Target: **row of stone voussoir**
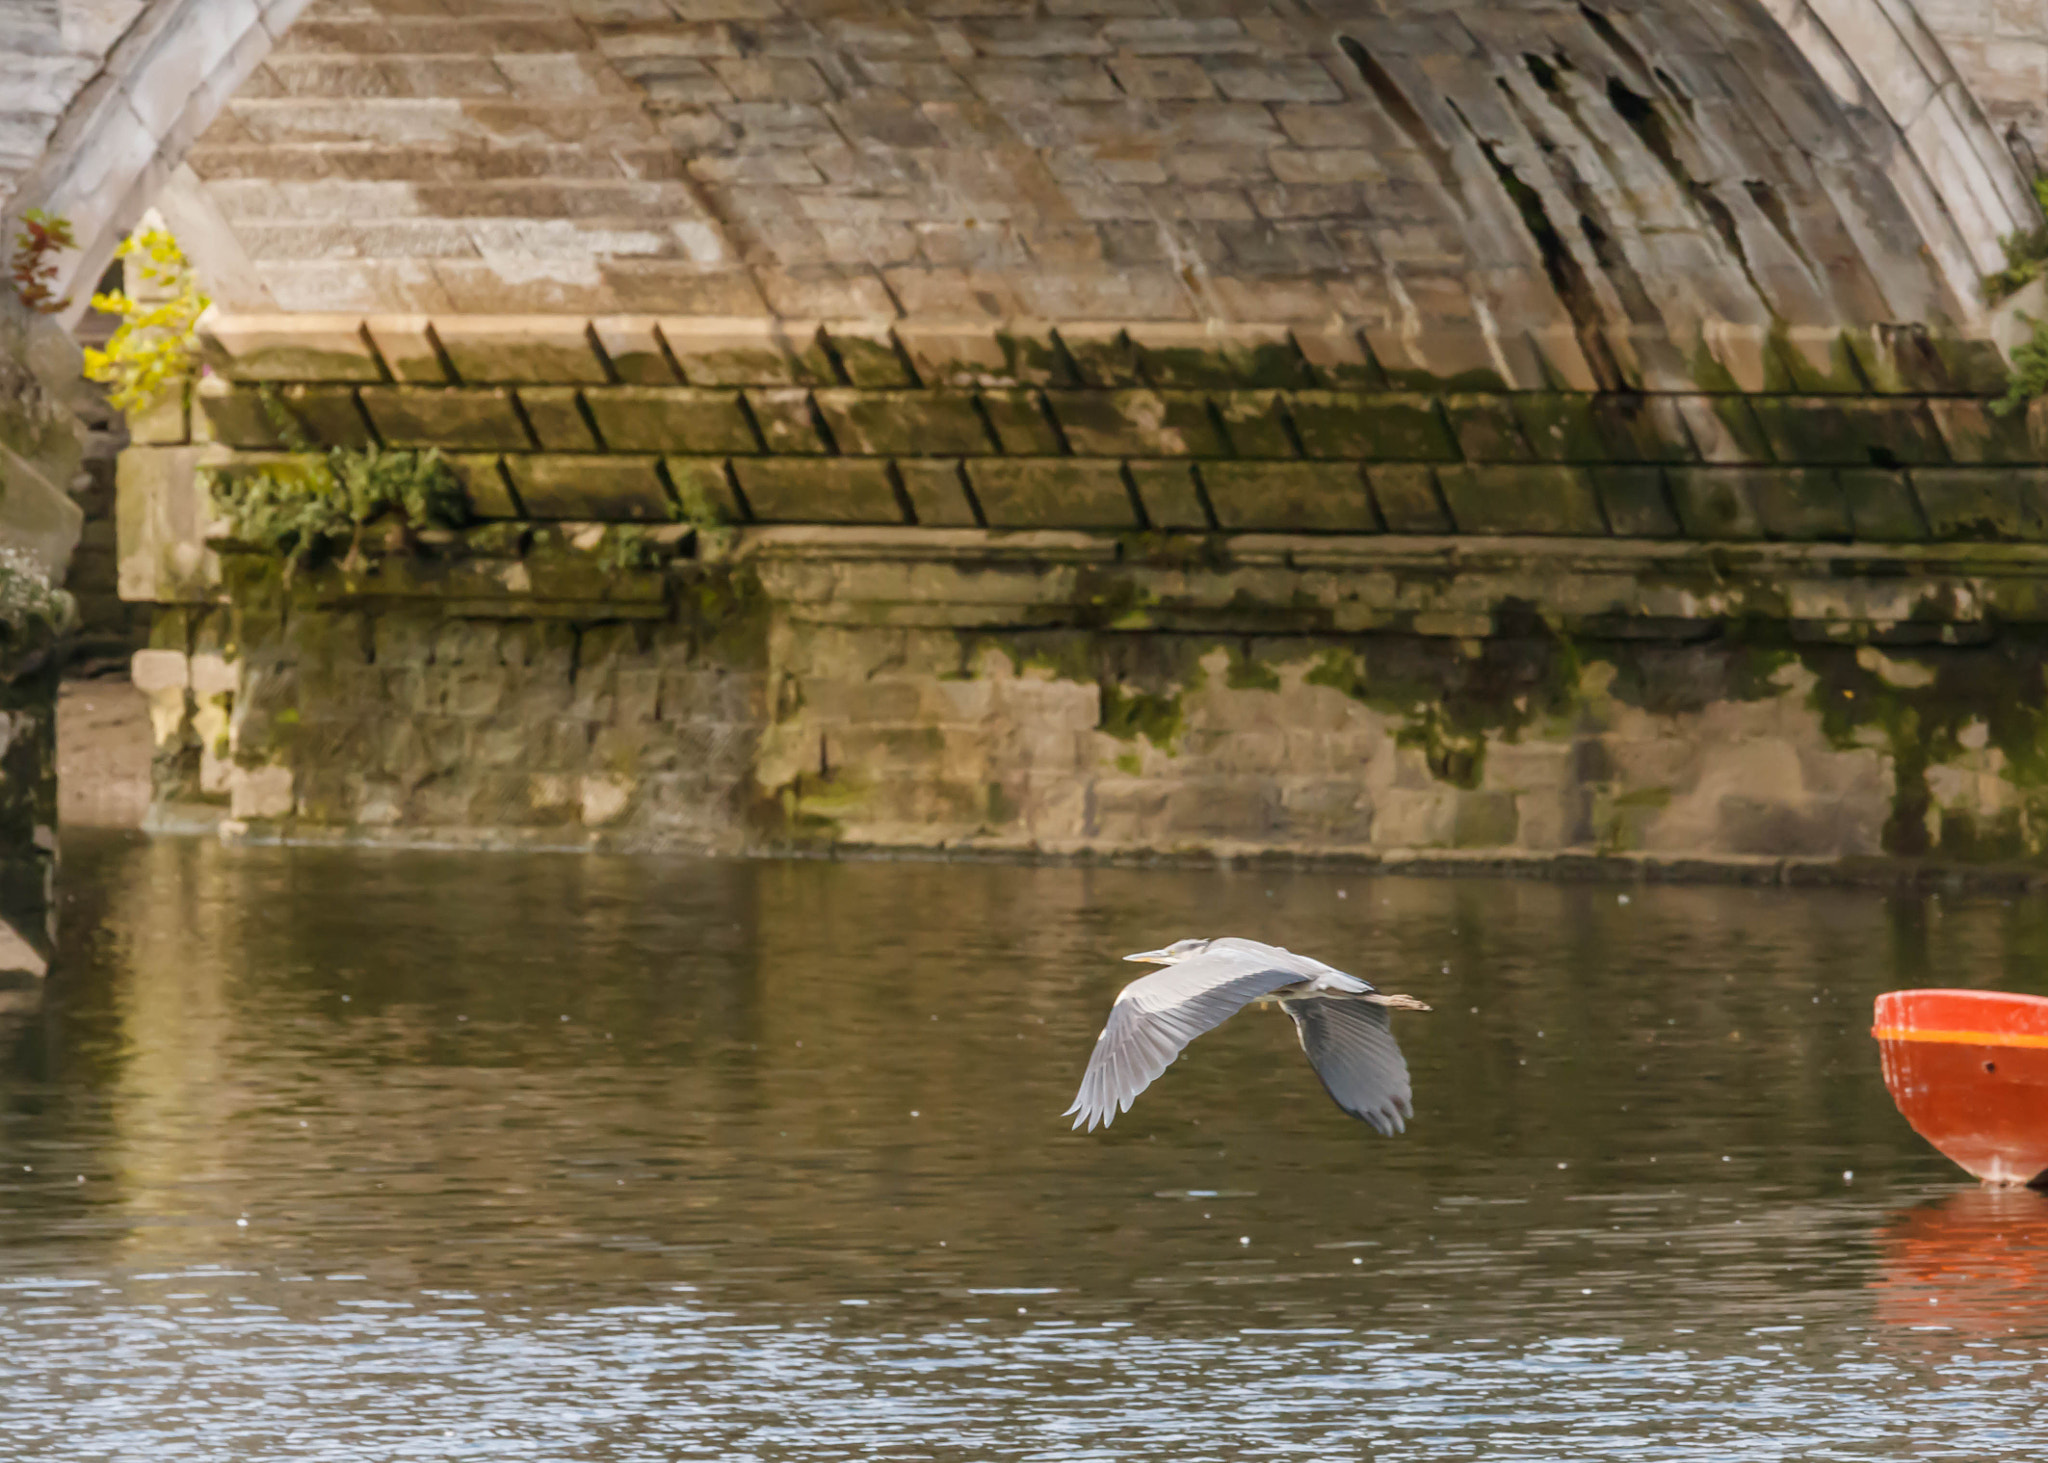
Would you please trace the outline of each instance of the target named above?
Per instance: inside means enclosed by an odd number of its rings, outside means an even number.
[[[299,315],[208,315],[201,328],[202,353],[221,375],[243,381],[506,385],[850,386],[877,389],[1028,386],[1079,388],[1335,388],[1504,391],[1595,390],[1599,385],[1578,333],[1567,325],[1515,331],[1457,322],[1423,326],[1341,321],[1320,325],[1208,321],[986,322],[910,318],[824,321],[674,316]],[[1604,352],[1627,390],[1657,393],[1780,391],[1814,394],[1997,394],[2006,379],[2003,359],[1991,341],[1940,338],[1913,327],[1832,328],[1716,325],[1691,342],[1674,342],[1655,328],[1609,330]]]
[[[2048,542],[2048,467],[1826,468],[1204,462],[1183,459],[969,458],[770,458],[531,453],[451,455],[479,518],[588,522],[908,525],[1005,530],[1070,529],[1116,532],[1520,535],[1665,539],[1903,542],[1950,541]]]
[[[1280,387],[1382,382],[1355,326],[1299,333],[1284,325],[1253,324],[978,322],[888,320],[800,321],[725,317],[396,316],[288,314],[211,316],[202,324],[202,352],[213,370],[240,381],[509,385],[853,386],[873,389],[978,386],[1074,386]]]
[[[1971,398],[1796,396],[1658,396],[1570,393],[1428,394],[1361,390],[985,389],[735,388],[620,386],[427,387],[403,385],[240,385],[213,378],[197,394],[199,436],[240,449],[380,444],[457,451],[627,452],[708,455],[1181,457],[1386,462],[1769,465],[1839,467],[2048,462],[2048,403],[2006,416]]]

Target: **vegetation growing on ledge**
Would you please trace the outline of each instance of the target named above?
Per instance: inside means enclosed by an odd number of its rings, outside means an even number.
[[[346,558],[358,558],[367,530],[384,527],[390,547],[410,547],[414,533],[423,529],[460,527],[469,520],[467,501],[461,482],[438,451],[372,449],[333,449],[322,459],[303,459],[266,465],[253,471],[207,470],[209,492],[236,539],[263,547],[285,559],[288,573],[345,548]]]
[[[2048,273],[2048,224],[2029,230],[2019,231],[2000,240],[2006,259],[2005,266],[1987,275],[1983,282],[1983,292],[1988,303],[1995,304],[2013,295],[2030,283]],[[2037,201],[2044,211],[2048,211],[2048,177],[2034,179],[2032,186]]]
[[[2013,368],[2005,394],[1991,405],[1991,410],[1998,415],[2007,415],[2025,408],[2030,401],[2048,392],[2048,323],[2023,314],[2018,317],[2032,329],[2032,337],[2015,348],[2013,355]]]
[[[108,400],[118,410],[140,412],[175,390],[181,391],[196,371],[192,345],[198,319],[210,305],[174,238],[167,231],[150,229],[129,237],[115,252],[118,258],[134,259],[148,298],[138,298],[122,291],[94,294],[92,307],[121,319],[104,350],[89,348],[84,351],[86,377],[112,387]]]

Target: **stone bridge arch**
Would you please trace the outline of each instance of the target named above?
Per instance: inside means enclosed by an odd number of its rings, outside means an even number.
[[[2048,535],[2048,414],[1993,411],[2008,376],[1979,283],[2005,236],[2039,222],[2025,173],[1972,94],[1993,50],[1935,35],[1905,0],[1448,0],[1086,1],[911,0],[854,14],[835,0],[326,0],[136,4],[106,66],[66,96],[9,204],[71,211],[86,236],[74,288],[146,202],[166,212],[221,307],[205,334],[214,372],[135,427],[122,467],[122,595],[162,607],[154,643],[134,664],[159,733],[159,808],[224,812],[255,834],[749,847],[819,841],[1147,850],[1233,842],[1355,853],[1490,849],[1821,858],[2007,847],[2048,860],[2048,819],[1989,751],[1971,777],[1931,776],[1928,759],[1985,751],[1934,667],[1879,653],[2037,635]],[[393,454],[447,502],[286,575],[287,536],[233,510],[239,487],[289,488]],[[1930,745],[1877,753],[1868,738],[1913,724],[1946,728]],[[1290,733],[1326,721],[1358,733],[1337,752]],[[1851,720],[1922,691],[1921,719]],[[2040,90],[1999,93],[2024,136]],[[1617,676],[1576,675],[1574,636]],[[39,0],[44,18],[120,6]],[[1992,0],[1947,0],[1943,24]]]
[[[303,9],[308,0],[28,0],[0,20],[0,138],[0,221],[11,222],[34,206],[70,219],[80,249],[68,259],[57,289],[73,294],[72,321],[84,312],[87,289],[109,262],[116,246],[163,189],[187,150]]]
[[[0,125],[13,153],[0,167],[6,215],[37,205],[71,217],[81,240],[72,278],[89,280],[207,131],[233,133],[234,100],[301,103],[308,113],[357,103],[372,142],[395,101],[470,113],[533,86],[548,65],[649,107],[689,186],[658,207],[706,214],[674,244],[710,267],[775,265],[773,189],[744,187],[745,149],[705,163],[696,149],[717,151],[720,103],[756,113],[838,100],[833,126],[858,151],[904,155],[937,151],[916,130],[954,119],[971,148],[1066,154],[1061,170],[1016,175],[1043,191],[1023,203],[1088,223],[1099,192],[1135,185],[1152,161],[1146,128],[1063,127],[1059,110],[1112,102],[1169,115],[1187,151],[1248,145],[1289,154],[1260,180],[1271,190],[1336,190],[1401,224],[1402,192],[1439,186],[1465,197],[1419,229],[1467,229],[1483,246],[1450,264],[1495,279],[1454,308],[1566,325],[1574,272],[1604,294],[1599,246],[1571,236],[1572,189],[1615,192],[1620,217],[1604,237],[1634,271],[1786,271],[1782,259],[1742,260],[1751,233],[1765,256],[1784,253],[1772,202],[1704,199],[1713,172],[1762,172],[1726,134],[1683,138],[1688,84],[1772,118],[1745,150],[1811,160],[1812,183],[1841,217],[1805,270],[1818,277],[1857,254],[1896,276],[1889,294],[1832,305],[1829,315],[1983,325],[1977,279],[1999,262],[1999,239],[2038,221],[2026,182],[1950,56],[1909,0],[1685,0],[1603,7],[1538,0],[1495,7],[1242,4],[1237,15],[1062,6],[1058,15],[913,2],[858,23],[804,0],[541,4],[493,17],[358,0],[34,0],[7,20],[19,58],[0,71]],[[1337,294],[1233,289],[1240,280],[1284,276],[1284,262],[1241,267],[1201,220],[1141,218],[1116,221],[1152,226],[1164,271],[1122,270],[1140,289],[1134,309],[1110,309],[1086,287],[1035,290],[1023,303],[1031,314],[1251,318],[1348,312]],[[1538,263],[1507,198],[1479,196],[1504,163],[1565,220],[1564,309],[1530,304],[1508,278]],[[898,208],[924,208],[940,222],[959,187],[831,195],[844,273],[881,273],[887,254],[860,260]],[[1573,79],[1553,66],[1547,92],[1525,62],[1578,55],[1647,108],[1665,107],[1665,142],[1571,116]],[[639,247],[633,218],[611,240],[535,212],[500,241],[501,274],[562,270],[561,240],[572,248]],[[259,278],[269,260],[234,238],[290,221],[227,218],[203,202],[183,212],[226,287]],[[1739,283],[1715,280],[1679,313],[1742,324],[1758,316]],[[1338,137],[1411,155],[1409,175],[1375,180],[1325,146]],[[1077,281],[1099,249],[1085,226],[1026,249]],[[1231,134],[1246,106],[1295,110],[1316,136]],[[460,63],[508,57],[523,69],[507,92],[472,94]],[[787,313],[770,292],[710,290],[708,313]],[[892,290],[878,312],[979,314],[973,299],[907,298]],[[367,91],[308,82],[322,68],[343,76],[352,61],[388,69]],[[290,311],[323,303],[305,291],[255,291],[245,303]],[[1369,308],[1427,318],[1432,303],[1399,286]],[[1219,181],[1187,159],[1159,181],[1194,194]],[[264,83],[263,61],[281,43],[297,89]],[[1763,313],[1806,325],[1811,301],[1770,298]],[[1346,62],[1342,36],[1395,95]],[[1601,307],[1609,323],[1643,324],[1611,297]],[[1342,203],[1294,214],[1327,227]],[[960,101],[998,116],[993,129],[969,118]],[[1919,280],[1907,257],[1924,249],[1933,267]],[[447,122],[442,140],[491,132]],[[1531,167],[1537,154],[1568,162],[1564,172]],[[1338,249],[1317,267],[1359,268]]]

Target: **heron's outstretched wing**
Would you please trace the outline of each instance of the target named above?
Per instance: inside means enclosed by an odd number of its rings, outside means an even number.
[[[1406,1062],[1391,1032],[1388,1012],[1385,1006],[1366,1000],[1311,996],[1282,1000],[1282,1006],[1295,1021],[1303,1050],[1329,1093],[1342,1110],[1368,1123],[1385,1136],[1401,1132],[1412,1113],[1410,1079]]]
[[[1284,968],[1246,951],[1212,951],[1161,969],[1127,985],[1119,995],[1092,1054],[1075,1101],[1066,1112],[1076,1114],[1074,1128],[1107,1126],[1119,1111],[1127,1111],[1138,1094],[1163,1072],[1195,1037],[1214,1028],[1251,1001],[1306,979],[1303,970]]]

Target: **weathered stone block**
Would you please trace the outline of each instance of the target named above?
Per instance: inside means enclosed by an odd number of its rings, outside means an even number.
[[[1959,464],[1993,464],[2039,462],[2046,456],[2033,440],[2028,412],[1992,413],[1986,401],[1968,398],[1933,398],[1925,403],[1939,430],[1950,461]]]
[[[1515,409],[1515,398],[1499,394],[1483,395],[1455,395],[1444,398],[1443,405],[1461,453],[1467,461],[1477,463],[1508,463],[1530,461],[1534,454],[1522,431]]]
[[[1620,537],[1676,538],[1682,531],[1666,490],[1663,470],[1653,466],[1610,466],[1586,468],[1612,533]]]
[[[1795,325],[1774,330],[1764,362],[1767,390],[1808,394],[1857,394],[1867,388],[1857,364],[1850,337],[1837,328]]]
[[[1125,327],[1145,380],[1158,387],[1173,389],[1294,388],[1314,385],[1312,375],[1285,326],[1230,322],[1158,322],[1132,322]]]
[[[987,420],[995,433],[1000,451],[1012,456],[1057,456],[1062,452],[1062,440],[1038,392],[1030,390],[984,391],[979,396]]]
[[[190,391],[181,386],[165,391],[153,402],[144,407],[129,410],[125,415],[130,443],[136,445],[165,446],[184,445],[193,440]],[[217,383],[223,388],[228,385],[224,378],[208,376],[199,384],[203,386]]]
[[[121,454],[116,467],[116,510],[119,594],[123,600],[161,603],[210,602],[217,596],[220,579],[219,559],[205,542],[216,528],[214,509],[197,475],[210,450],[202,447],[131,448]]]
[[[1703,396],[1670,397],[1691,438],[1700,461],[1717,465],[1768,464],[1774,456],[1764,433],[1751,410],[1749,397],[1733,395]]]
[[[665,350],[654,318],[646,316],[609,316],[592,320],[591,328],[615,378],[627,385],[676,385],[679,379]]]
[[[1281,394],[1276,391],[1237,391],[1215,396],[1211,400],[1227,437],[1230,451],[1242,458],[1289,459],[1300,455]]]
[[[2034,542],[2048,540],[2048,468],[1925,468],[1912,471],[1911,483],[1935,540],[2013,540]]]
[[[664,468],[675,491],[678,517],[683,521],[703,528],[744,522],[747,516],[735,491],[726,459],[670,456],[664,459]]]
[[[584,415],[577,389],[573,387],[531,386],[520,389],[517,397],[541,449],[548,452],[588,452],[598,450],[599,443]]]
[[[267,385],[261,389],[239,388],[217,377],[200,382],[194,402],[204,423],[203,438],[242,449],[271,450],[366,446],[372,440],[369,427],[349,387]]]
[[[395,447],[439,447],[452,450],[526,451],[533,445],[516,409],[511,391],[503,389],[438,389],[404,386],[362,387],[361,401],[384,444]]]
[[[1016,320],[1000,324],[970,321],[926,321],[914,319],[897,324],[894,331],[918,376],[927,387],[940,388],[1072,385],[1073,373],[1046,323]]]
[[[1229,450],[1210,414],[1207,399],[1199,394],[1137,390],[1106,392],[1047,392],[1046,400],[1072,450],[1083,457],[1226,456]]]
[[[1356,464],[1293,462],[1217,462],[1201,464],[1201,478],[1219,526],[1226,531],[1297,531],[1371,533],[1378,529],[1363,479]]]
[[[1749,490],[1757,517],[1769,537],[1790,540],[1847,539],[1852,531],[1839,473],[1813,469],[1780,469],[1752,477]]]
[[[698,387],[791,386],[832,383],[836,379],[822,345],[818,325],[764,319],[679,317],[662,320],[660,332],[689,383]]]
[[[900,524],[906,520],[886,461],[841,459],[789,460],[759,458],[734,460],[733,469],[753,518],[762,522],[865,523]]]
[[[1458,531],[1463,533],[1604,536],[1608,529],[1588,472],[1573,466],[1520,464],[1512,465],[1446,466],[1436,470],[1437,483]]]
[[[435,385],[450,383],[452,376],[442,355],[429,318],[423,315],[381,315],[369,317],[364,323],[364,328],[384,363],[388,379],[407,384]]]
[[[1367,349],[1355,323],[1330,326],[1299,325],[1292,331],[1296,346],[1311,368],[1317,386],[1327,389],[1377,392],[1387,390],[1388,383]]]
[[[604,384],[608,379],[591,329],[584,320],[558,316],[479,316],[451,314],[435,318],[434,330],[445,355],[461,382],[483,384],[553,383]]]
[[[1204,507],[1192,464],[1184,461],[1131,461],[1127,466],[1150,527],[1159,530],[1206,532],[1212,527]]]
[[[910,501],[916,524],[922,526],[945,527],[974,527],[977,523],[960,463],[952,460],[898,459],[895,465],[898,476]]]
[[[520,502],[528,515],[536,518],[600,521],[668,521],[672,518],[670,502],[656,467],[657,459],[650,456],[568,456],[548,454],[520,454],[505,460]]]
[[[1608,446],[1594,415],[1592,395],[1585,393],[1540,392],[1515,394],[1505,397],[1536,460],[1555,462],[1597,463],[1609,460]]]
[[[821,432],[810,392],[801,388],[750,390],[743,395],[767,451],[773,454],[823,454],[829,449]]]
[[[1009,458],[972,460],[966,467],[987,524],[993,528],[1100,528],[1131,529],[1140,526],[1119,463],[1095,460]]]
[[[1846,538],[1850,530],[1847,506],[1835,473],[1822,469],[1681,467],[1666,470],[1674,504],[1686,532],[1693,537],[1720,539],[1775,538],[1798,540]]]
[[[824,331],[832,351],[850,384],[867,389],[883,389],[913,387],[919,384],[887,323],[872,321],[843,321],[826,324]]]
[[[1939,335],[1921,323],[1885,323],[1845,334],[1844,341],[1869,389],[1879,392],[1991,397],[2002,393],[2008,373],[1995,341]]]
[[[200,332],[200,352],[222,375],[240,381],[375,382],[384,378],[360,316],[308,313],[277,316],[215,314]]]
[[[1853,539],[1883,542],[1923,541],[1928,537],[1928,529],[1904,472],[1887,470],[1844,468],[1838,474],[1851,525]]]
[[[761,447],[737,392],[677,387],[620,387],[589,390],[584,396],[592,418],[607,447],[615,451],[703,454],[755,454]]]
[[[1122,325],[1106,323],[1076,323],[1060,323],[1055,333],[1084,386],[1100,390],[1119,390],[1143,385],[1136,352]]]
[[[471,513],[477,518],[498,520],[518,518],[522,515],[509,487],[499,459],[495,454],[470,454],[453,453],[444,455],[445,460],[463,486]]]
[[[856,456],[931,455],[972,456],[988,454],[995,448],[972,394],[944,390],[875,392],[856,389],[817,390],[813,399],[839,452]]]
[[[235,765],[226,773],[231,815],[237,819],[276,819],[290,816],[295,806],[293,774],[288,766],[271,765],[250,768]]]
[[[1711,539],[1757,539],[1765,536],[1751,500],[1751,478],[1769,469],[1716,467],[1712,468],[1674,468],[1665,475],[1675,510],[1687,536]]]
[[[1459,791],[1454,804],[1450,842],[1456,848],[1505,848],[1514,846],[1517,840],[1519,817],[1516,797],[1509,791]]]
[[[1778,462],[1793,465],[1901,466],[1940,465],[1948,460],[1940,436],[1922,402],[1909,398],[1757,397],[1749,403]]]
[[[1438,489],[1434,469],[1424,465],[1375,464],[1367,468],[1366,474],[1380,519],[1388,532],[1408,534],[1439,534],[1451,532],[1453,526]]]
[[[1440,389],[1465,392],[1502,391],[1515,384],[1530,389],[1542,383],[1544,378],[1512,383],[1502,376],[1500,365],[1507,341],[1476,322],[1453,319],[1441,324],[1418,324],[1412,317],[1397,324],[1368,323],[1362,332],[1389,384],[1400,390],[1425,391]],[[1445,301],[1461,313],[1466,308],[1462,302]],[[1463,286],[1455,286],[1458,295],[1463,295]],[[1576,358],[1575,341],[1570,346]]]
[[[1605,448],[1605,458],[1622,463],[1688,463],[1699,459],[1681,410],[1671,396],[1611,392],[1592,398],[1592,416]]]
[[[1287,394],[1286,403],[1305,453],[1310,457],[1375,461],[1457,461],[1458,447],[1435,401],[1431,397],[1403,394],[1376,394],[1300,391]]]

